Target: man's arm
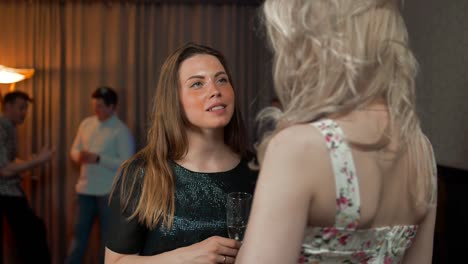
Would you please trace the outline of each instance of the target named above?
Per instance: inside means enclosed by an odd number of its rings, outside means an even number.
[[[14,162],[10,162],[0,168],[0,176],[3,177],[9,177],[14,176],[25,171],[42,164],[50,160],[54,151],[48,148],[43,148],[39,154],[35,157],[26,161],[18,160]]]
[[[133,137],[127,127],[121,128],[117,136],[117,149],[118,157],[113,157],[104,155],[100,155],[99,163],[103,166],[112,170],[117,170],[122,163],[133,155],[135,151],[135,146]]]
[[[78,129],[77,133],[73,142],[70,152],[70,156],[73,161],[77,163],[80,163],[81,161],[81,156],[80,154],[83,147],[82,144],[82,135],[81,135],[84,128],[84,120],[80,125]]]

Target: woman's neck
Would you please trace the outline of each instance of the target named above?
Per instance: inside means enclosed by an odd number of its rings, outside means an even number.
[[[223,130],[216,130],[204,131],[188,129],[187,132],[188,145],[187,154],[182,159],[175,161],[180,165],[193,171],[204,172],[217,172],[230,170],[238,164],[240,160],[239,156],[233,152],[231,148],[225,144]]]
[[[388,111],[387,101],[386,100],[382,98],[379,98],[374,100],[362,108],[361,111]]]

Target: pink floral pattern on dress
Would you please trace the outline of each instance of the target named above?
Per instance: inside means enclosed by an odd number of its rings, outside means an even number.
[[[300,257],[298,263],[304,264],[321,263],[344,263],[351,264],[358,263],[363,264],[380,263],[387,264],[400,263],[405,252],[410,246],[416,234],[418,227],[414,225],[402,226],[384,227],[362,230],[357,230],[360,218],[360,204],[359,187],[356,176],[351,150],[344,138],[344,133],[334,120],[325,119],[311,124],[323,134],[331,158],[336,187],[336,214],[334,227],[313,227],[307,228]]]
[[[373,263],[387,263],[392,264],[400,262],[407,248],[409,248],[416,234],[418,227],[413,225],[405,226],[384,227],[362,230],[356,230],[344,228],[324,227],[326,228],[307,228],[302,250],[298,263],[304,264],[319,263],[358,263],[362,264]]]
[[[324,137],[331,156],[332,165],[335,177],[336,191],[336,203],[337,207],[336,214],[336,220],[335,225],[338,227],[346,227],[350,229],[356,228],[360,217],[360,205],[359,188],[355,174],[355,167],[350,148],[344,138],[344,134],[336,122],[326,119],[312,124],[322,133]]]

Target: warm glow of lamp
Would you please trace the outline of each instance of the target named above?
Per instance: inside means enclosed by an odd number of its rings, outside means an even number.
[[[32,77],[34,73],[34,69],[20,69],[12,68],[1,65],[0,66],[0,83],[6,84],[10,84],[10,91],[14,90],[15,84],[15,83],[31,77]]]

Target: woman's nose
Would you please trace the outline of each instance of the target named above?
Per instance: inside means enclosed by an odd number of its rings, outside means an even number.
[[[209,90],[209,96],[210,98],[215,97],[219,97],[221,96],[221,92],[219,88],[216,83],[212,82],[210,82],[209,87],[210,87]]]

